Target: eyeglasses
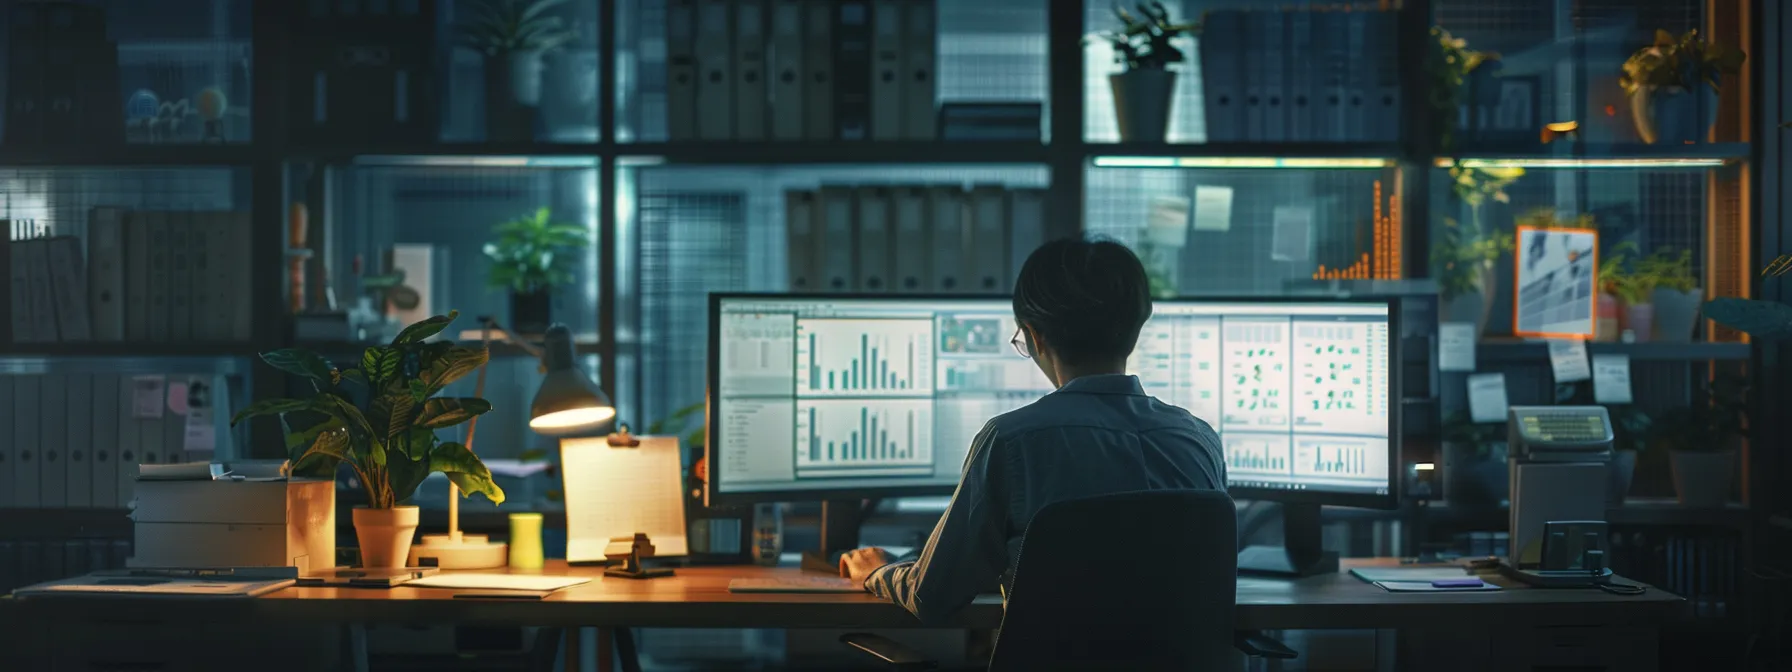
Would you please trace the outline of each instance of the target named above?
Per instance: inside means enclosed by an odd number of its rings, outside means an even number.
[[[1017,353],[1024,358],[1033,358],[1033,349],[1023,329],[1017,329],[1010,342]]]

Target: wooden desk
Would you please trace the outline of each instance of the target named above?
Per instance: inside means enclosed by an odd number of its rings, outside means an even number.
[[[287,621],[318,624],[358,623],[471,624],[583,627],[775,628],[913,628],[920,624],[903,609],[865,594],[797,594],[729,593],[730,578],[795,575],[795,568],[705,567],[679,569],[675,577],[639,581],[603,577],[600,568],[572,567],[552,560],[542,573],[592,576],[593,581],[535,600],[454,599],[452,590],[401,587],[388,590],[294,587],[253,600],[229,602],[78,600],[20,602],[0,599],[0,624],[17,617],[40,622],[62,618],[87,618],[103,612],[108,620],[154,619],[181,622]],[[1544,590],[1512,586],[1496,593],[1390,593],[1342,573],[1289,581],[1241,578],[1238,591],[1237,627],[1260,630],[1351,629],[1404,630],[1484,630],[1513,627],[1611,627],[1652,630],[1684,613],[1685,600],[1655,588],[1640,596],[1619,596],[1595,590]],[[999,626],[1003,610],[998,597],[986,595],[960,614],[958,627],[990,629]],[[1390,563],[1358,560],[1347,565]]]

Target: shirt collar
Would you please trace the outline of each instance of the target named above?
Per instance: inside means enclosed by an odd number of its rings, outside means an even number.
[[[1073,379],[1061,387],[1058,391],[1076,393],[1132,395],[1143,396],[1144,392],[1138,377],[1127,374],[1103,374],[1083,376]]]

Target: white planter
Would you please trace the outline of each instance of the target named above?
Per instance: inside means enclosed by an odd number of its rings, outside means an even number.
[[[388,509],[373,509],[365,507],[356,507],[352,512],[352,518],[362,557],[362,566],[372,568],[406,567],[419,519],[419,509],[415,506],[401,506]]]
[[[1654,335],[1656,341],[1682,343],[1691,341],[1703,299],[1703,291],[1697,288],[1685,292],[1669,289],[1658,288],[1654,290],[1651,302],[1654,307]]]
[[[501,58],[501,62],[495,66],[507,68],[512,100],[519,104],[530,107],[538,106],[541,98],[544,68],[543,53],[537,50],[510,52]]]
[[[1719,507],[1727,503],[1735,472],[1735,451],[1697,452],[1675,450],[1670,452],[1672,478],[1680,503],[1687,506],[1708,507]]]
[[[1166,140],[1174,94],[1176,73],[1162,69],[1142,69],[1109,75],[1110,90],[1112,94],[1118,128],[1123,142],[1162,142]]]

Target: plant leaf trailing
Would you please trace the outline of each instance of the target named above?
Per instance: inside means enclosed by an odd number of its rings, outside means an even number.
[[[527,51],[551,51],[579,39],[577,31],[565,25],[561,17],[550,13],[551,10],[565,4],[565,0],[484,0],[471,5],[468,16],[457,25],[458,41],[462,45],[492,57]]]
[[[1502,254],[1513,252],[1515,248],[1514,235],[1499,233],[1488,235],[1473,223],[1465,225],[1452,218],[1445,218],[1432,254],[1433,274],[1439,284],[1441,298],[1446,301],[1481,290],[1482,275],[1485,269],[1490,269]]]
[[[1640,90],[1689,91],[1702,82],[1717,92],[1720,75],[1737,75],[1746,58],[1745,53],[1733,46],[1714,41],[1705,42],[1698,39],[1697,30],[1690,30],[1677,37],[1665,30],[1657,30],[1652,44],[1636,51],[1623,64],[1619,84],[1627,95],[1634,95]]]
[[[1101,33],[1096,36],[1109,42],[1114,49],[1116,61],[1122,65],[1125,71],[1140,70],[1164,70],[1171,64],[1184,62],[1185,57],[1181,50],[1172,44],[1173,39],[1186,34],[1199,34],[1200,23],[1172,23],[1162,2],[1154,2],[1136,4],[1137,17],[1116,2],[1112,11],[1122,25],[1120,30]]]
[[[1691,452],[1720,452],[1733,449],[1735,438],[1749,436],[1748,404],[1753,390],[1745,378],[1733,375],[1720,375],[1705,387],[1706,402],[1668,409],[1654,424],[1654,437],[1659,444],[1671,450]]]
[[[487,283],[493,288],[509,290],[518,294],[531,294],[571,283],[576,278],[568,267],[577,261],[574,253],[588,246],[588,234],[584,228],[552,222],[550,209],[543,207],[530,214],[501,224],[494,228],[496,239],[484,246],[483,252],[492,263]]]
[[[297,474],[330,476],[347,463],[367,490],[369,508],[392,508],[408,500],[430,472],[443,472],[468,495],[477,491],[500,505],[505,496],[483,463],[462,444],[441,442],[433,430],[456,426],[490,410],[489,402],[476,398],[438,398],[434,395],[487,360],[487,350],[423,341],[445,329],[459,313],[453,312],[408,326],[389,344],[365,348],[359,369],[340,371],[317,354],[294,348],[263,353],[261,358],[270,365],[308,380],[317,394],[308,398],[260,400],[232,418],[233,425],[254,417],[275,415],[282,419],[288,453]]]
[[[1433,26],[1429,31],[1431,38],[1425,62],[1425,69],[1432,81],[1428,93],[1436,127],[1439,132],[1439,149],[1446,155],[1454,153],[1459,112],[1464,102],[1463,92],[1471,78],[1484,66],[1488,73],[1496,73],[1500,66],[1498,53],[1477,51],[1467,48],[1465,39],[1455,37],[1441,27]]]

